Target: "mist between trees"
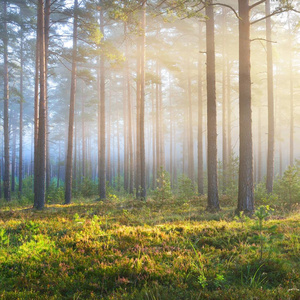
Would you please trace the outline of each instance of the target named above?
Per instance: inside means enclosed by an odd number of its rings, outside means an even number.
[[[58,0],[32,1],[2,0],[1,5],[1,77],[4,83],[0,88],[4,101],[1,110],[1,196],[10,201],[12,195],[22,197],[28,189],[35,208],[43,209],[50,191],[54,189],[64,194],[63,200],[67,205],[77,194],[98,195],[101,200],[106,199],[112,188],[144,200],[163,185],[162,178],[168,171],[171,190],[176,191],[179,183],[186,182],[200,195],[207,194],[207,209],[213,211],[220,210],[219,195],[227,195],[237,200],[237,210],[252,213],[254,209],[254,187],[263,185],[268,193],[272,193],[274,178],[278,181],[299,157],[300,118],[299,113],[299,26],[298,3],[294,1],[174,1],[168,0],[128,1],[64,1]]]

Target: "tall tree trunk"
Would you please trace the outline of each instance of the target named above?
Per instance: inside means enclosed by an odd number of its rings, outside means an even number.
[[[24,66],[23,39],[23,27],[22,25],[21,32],[21,36],[20,63],[20,105],[19,134],[19,193],[22,194],[23,180],[22,182],[23,176],[23,100],[24,102],[23,93],[23,70]]]
[[[73,39],[72,62],[71,84],[70,97],[69,116],[68,135],[67,158],[66,166],[65,181],[65,204],[71,203],[72,195],[72,184],[73,152],[74,127],[75,97],[76,99],[76,82],[77,60],[77,32],[78,0],[74,0],[74,10],[73,33]]]
[[[16,167],[16,130],[12,125],[13,138],[12,153],[12,157],[11,174],[11,178],[12,176],[11,183],[11,191],[14,192],[15,190],[15,181],[16,173],[15,175]]]
[[[134,163],[133,147],[132,134],[132,120],[131,99],[130,81],[129,60],[128,41],[127,37],[125,43],[126,50],[125,48],[126,54],[126,75],[127,95],[128,111],[127,109],[128,116],[127,114],[128,120],[128,135],[129,155],[129,194],[133,194],[134,171],[133,163]],[[127,26],[125,22],[125,32],[127,32]]]
[[[222,192],[224,195],[226,191],[227,179],[227,166],[228,162],[227,149],[228,151],[227,134],[226,128],[227,122],[226,118],[227,116],[227,95],[226,90],[230,88],[226,86],[226,68],[225,45],[225,39],[226,17],[226,11],[224,7],[222,9],[222,99],[222,153],[222,165],[223,177],[222,188]]]
[[[156,186],[156,150],[155,145],[156,147],[155,139],[156,139],[155,117],[155,113],[156,113],[154,108],[155,106],[155,98],[154,96],[155,92],[152,84],[152,154],[153,152],[152,160],[153,164],[152,169],[152,189],[154,190]]]
[[[108,119],[107,142],[107,180],[109,183],[109,185],[112,185],[112,176],[111,159],[111,97],[109,98],[108,107]]]
[[[252,127],[251,98],[251,86],[250,63],[250,24],[249,15],[250,13],[249,0],[238,0],[239,12],[239,90],[239,128],[240,132],[239,163],[239,174],[238,197],[238,204],[237,211],[244,211],[251,214],[254,210],[253,172]]]
[[[157,81],[155,90],[156,110],[156,173],[154,174],[155,180],[156,182],[156,178],[161,166],[160,151],[160,120],[159,97],[159,84]],[[159,74],[159,68],[158,61],[156,61],[156,75],[158,78]]]
[[[46,100],[47,102],[45,91],[46,93],[45,62],[45,33],[44,28],[45,24],[44,7],[44,0],[39,0],[38,5],[38,12],[39,48],[39,70],[40,76],[39,81],[40,87],[39,110],[39,123],[38,127],[37,150],[37,173],[35,174],[36,178],[36,187],[35,200],[37,210],[43,210],[45,203],[45,182],[46,178],[45,174],[46,170]]]
[[[257,131],[258,137],[258,151],[257,166],[258,182],[261,182],[262,178],[262,130],[261,119],[262,117],[261,106],[259,106],[258,111],[258,133]]]
[[[105,147],[106,149],[105,141],[106,137],[105,136],[106,131],[105,128],[105,74],[105,58],[104,51],[101,51],[100,58],[100,78],[99,97],[100,95],[99,108],[98,117],[100,118],[99,123],[100,128],[99,133],[100,145],[98,152],[98,157],[99,187],[99,195],[101,200],[106,198],[106,158]],[[101,8],[100,13],[100,30],[104,37],[104,19],[103,8]]]
[[[122,91],[123,93],[123,118],[124,122],[123,127],[123,131],[124,151],[123,153],[124,157],[124,189],[127,193],[128,191],[129,182],[128,178],[129,179],[128,175],[129,175],[128,169],[129,161],[129,154],[128,139],[127,134],[128,136],[128,122],[127,111],[128,101],[127,97],[126,80],[126,66],[125,64],[123,71]],[[124,34],[126,37],[126,26],[124,26]]]
[[[11,201],[10,188],[10,173],[9,169],[10,165],[9,144],[9,121],[8,117],[9,109],[9,90],[8,67],[8,43],[7,20],[7,0],[4,0],[3,4],[4,8],[4,17],[3,15],[4,23],[4,33],[3,37],[4,57],[4,159],[5,163],[4,168],[4,176],[3,180],[4,190],[4,197],[7,201]]]
[[[117,146],[117,190],[120,191],[121,175],[121,168],[120,151],[120,137],[119,130],[120,132],[119,125],[119,114],[117,114]]]
[[[59,188],[60,184],[60,173],[61,159],[60,154],[61,156],[61,142],[59,139],[58,154],[58,164],[57,179],[57,188]]]
[[[198,192],[199,196],[204,194],[204,189],[203,180],[204,176],[203,171],[203,116],[203,92],[202,94],[203,87],[202,82],[203,78],[202,71],[202,53],[199,52],[198,57]],[[203,39],[202,32],[202,22],[199,22],[199,51],[201,51],[201,47],[202,45],[201,43]]]
[[[83,178],[86,176],[85,167],[86,169],[85,163],[86,165],[86,159],[85,146],[86,148],[85,141],[85,104],[83,92],[83,87],[82,90],[82,94],[81,92],[82,102],[82,119],[81,117],[82,125],[82,176]]]
[[[49,128],[50,130],[49,121],[48,100],[48,66],[49,50],[48,52],[49,44],[49,40],[50,18],[50,12],[51,0],[45,0],[45,24],[44,28],[45,36],[45,82],[46,80],[45,86],[46,108],[46,191],[48,191],[50,186],[51,178],[51,172],[50,167],[51,169],[50,160],[50,155],[49,134]]]
[[[141,152],[140,143],[140,116],[141,90],[141,47],[140,42],[141,44],[141,39],[139,38],[137,42],[137,78],[136,85],[137,83],[136,92],[136,124],[136,176],[135,180],[136,194],[136,198],[140,200],[141,194],[141,155],[140,150]]]
[[[38,162],[38,143],[39,121],[39,71],[40,65],[39,67],[40,59],[40,30],[38,26],[37,25],[36,38],[36,43],[35,64],[35,81],[34,102],[34,144],[34,156],[33,160],[31,159],[33,162],[34,185],[34,205],[35,209],[38,205],[37,200],[37,184]],[[39,14],[38,17],[39,19]]]
[[[294,163],[294,89],[293,68],[293,59],[292,40],[292,36],[290,20],[290,14],[288,17],[288,26],[289,32],[288,39],[290,52],[289,59],[289,67],[290,87],[290,152],[289,156],[290,156],[289,164],[292,166]]]
[[[191,82],[190,69],[188,72],[188,175],[192,182],[194,182],[194,155],[193,136],[193,128],[192,109],[192,97]]]
[[[268,144],[267,165],[267,169],[266,188],[268,193],[271,193],[273,190],[274,165],[274,158],[275,136],[274,113],[274,107],[273,84],[273,60],[272,49],[271,18],[266,18],[266,29],[267,51],[267,69],[268,91]],[[266,0],[265,4],[265,8],[266,16],[270,15],[270,0]]]
[[[144,0],[142,10],[142,21],[141,50],[141,86],[140,109],[140,157],[141,179],[141,194],[140,196],[142,200],[146,200],[146,174],[145,151],[145,123],[144,119],[145,111],[145,49],[146,37],[145,33],[146,27],[146,2]]]
[[[214,13],[212,5],[209,5],[205,8],[208,19],[206,22],[206,30],[207,64],[207,126],[208,144],[207,159],[208,181],[208,201],[207,210],[212,211],[219,210],[218,184],[217,175],[217,121],[216,98],[215,75],[215,53],[214,30]],[[212,1],[209,2],[212,4]]]
[[[226,65],[227,73],[227,139],[228,143],[227,154],[228,159],[232,159],[232,153],[231,134],[231,77],[230,79],[231,73],[231,68],[230,63],[228,57],[227,58],[227,67]]]
[[[169,167],[170,173],[170,177],[171,187],[173,183],[173,114],[172,99],[172,95],[171,90],[172,92],[171,81],[171,77],[169,72],[169,98],[170,116],[170,155],[169,159],[170,169]],[[193,167],[194,169],[194,166]]]

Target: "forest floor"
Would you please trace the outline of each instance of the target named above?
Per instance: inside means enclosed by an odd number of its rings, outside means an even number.
[[[151,200],[143,202],[114,197],[108,201],[82,200],[67,206],[55,204],[48,205],[44,211],[34,211],[28,206],[18,205],[16,201],[9,204],[1,202],[0,211],[0,299],[145,299],[149,300],[170,299],[300,299],[300,213],[278,215],[275,211],[271,217],[263,221],[261,229],[256,218],[251,219],[234,217],[233,207],[224,208],[220,213],[210,214],[205,211],[205,198],[194,198],[189,201],[169,200],[158,202]]]

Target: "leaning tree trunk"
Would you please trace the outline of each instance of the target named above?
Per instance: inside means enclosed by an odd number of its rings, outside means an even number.
[[[74,116],[75,106],[76,86],[77,54],[77,18],[78,0],[74,0],[74,12],[73,35],[73,39],[72,62],[71,86],[70,95],[69,118],[68,136],[67,159],[66,165],[65,186],[65,204],[70,204],[72,197],[72,179],[73,157],[73,148],[74,126]]]
[[[216,99],[215,76],[215,53],[214,30],[214,13],[212,5],[206,5],[206,14],[208,18],[206,22],[206,34],[207,75],[207,141],[208,145],[207,158],[208,182],[208,201],[207,210],[214,211],[219,210],[218,184],[217,175],[217,118]],[[212,1],[209,2],[212,4]]]
[[[251,214],[254,210],[253,172],[252,127],[251,96],[251,86],[250,63],[250,27],[249,12],[250,14],[249,0],[238,0],[239,8],[239,86],[239,128],[240,132],[239,165],[238,203],[237,211],[243,211]]]
[[[8,69],[8,43],[7,20],[7,2],[8,1],[4,0],[3,4],[4,6],[4,33],[3,37],[4,63],[4,162],[5,160],[4,169],[4,175],[3,179],[4,191],[4,197],[7,201],[11,201],[10,188],[10,173],[9,169],[10,165],[9,144],[9,121],[8,117],[9,111],[8,106],[9,108],[9,92]]]
[[[266,18],[266,29],[267,51],[267,63],[268,97],[268,144],[267,165],[267,169],[266,188],[268,193],[271,193],[273,190],[274,164],[275,131],[274,118],[274,107],[273,84],[273,62],[272,49],[272,45],[271,38],[272,40],[271,27],[271,18]],[[270,15],[270,0],[266,0],[265,6],[266,16]]]

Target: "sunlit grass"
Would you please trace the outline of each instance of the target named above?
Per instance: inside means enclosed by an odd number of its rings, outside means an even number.
[[[34,211],[26,205],[0,209],[0,266],[1,270],[0,293],[2,299],[37,299],[42,297],[46,299],[251,299],[255,297],[267,299],[298,299],[300,295],[299,257],[300,241],[299,214],[295,213],[283,218],[275,213],[263,223],[262,234],[264,239],[262,260],[260,257],[260,233],[257,219],[247,219],[243,221],[234,217],[234,207],[223,208],[219,214],[208,214],[205,210],[206,199],[195,197],[188,201],[172,199],[156,202],[150,199],[146,202],[116,197],[113,201],[99,201],[79,199],[71,205],[49,204],[44,211]]]

